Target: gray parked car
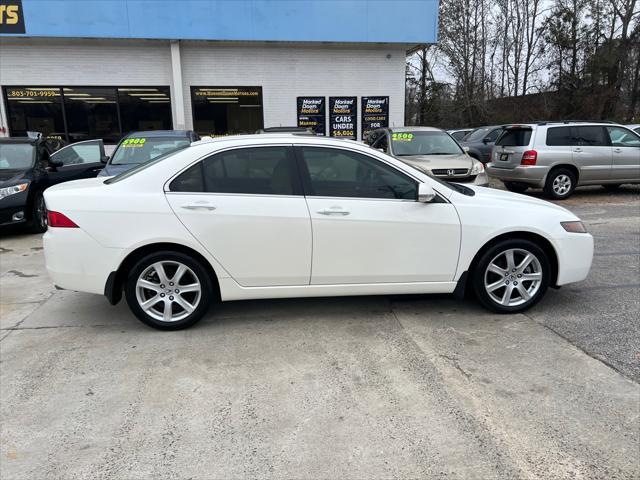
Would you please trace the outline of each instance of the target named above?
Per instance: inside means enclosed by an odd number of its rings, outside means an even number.
[[[469,155],[484,163],[489,162],[491,157],[491,151],[496,140],[503,130],[503,125],[495,125],[493,126],[485,126],[477,128],[466,135],[460,143],[467,150]]]
[[[447,132],[433,127],[397,127],[374,130],[364,141],[374,148],[381,150],[398,159],[423,171],[428,174],[446,181],[484,186],[488,185],[488,179],[483,164],[469,156]]]
[[[452,129],[446,130],[451,136],[453,138],[457,141],[462,141],[473,129],[469,128],[467,129]]]
[[[610,123],[572,122],[556,123],[547,122],[535,124],[505,126],[504,132],[497,140],[493,150],[492,159],[487,168],[489,175],[503,181],[507,189],[517,192],[523,192],[530,187],[541,187],[550,198],[563,199],[569,197],[578,185],[602,185],[608,188],[618,188],[621,184],[640,183],[640,136],[625,126]]]

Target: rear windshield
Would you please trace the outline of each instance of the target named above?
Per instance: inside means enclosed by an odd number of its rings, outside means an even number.
[[[110,163],[114,165],[137,165],[147,163],[160,156],[177,151],[190,145],[189,139],[185,137],[156,137],[148,138],[132,136],[123,140],[116,150]]]
[[[530,129],[522,129],[511,129],[505,130],[497,140],[495,145],[502,146],[528,146],[531,138],[532,130]]]

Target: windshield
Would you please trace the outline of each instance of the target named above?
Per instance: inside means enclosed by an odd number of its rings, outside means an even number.
[[[476,129],[467,135],[464,139],[465,142],[478,142],[483,140],[488,134],[490,130],[491,129],[487,127],[484,127]]]
[[[399,156],[428,155],[460,155],[464,153],[457,143],[446,133],[442,131],[415,131],[411,132],[392,132],[392,150],[394,155]]]
[[[33,166],[35,157],[35,146],[27,143],[0,143],[0,170],[27,170]]]
[[[135,137],[128,137],[122,141],[116,150],[110,163],[114,165],[136,165],[148,163],[158,157],[178,150],[186,147],[190,145],[190,141],[185,137],[178,138],[174,137],[157,137],[153,138]]]

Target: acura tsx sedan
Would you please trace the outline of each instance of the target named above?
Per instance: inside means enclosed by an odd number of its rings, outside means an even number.
[[[541,299],[547,288],[583,280],[589,272],[593,254],[593,239],[576,216],[555,204],[508,192],[444,182],[384,153],[353,141],[289,134],[226,137],[200,141],[183,150],[106,180],[99,178],[70,182],[47,189],[44,193],[49,225],[43,239],[47,268],[57,287],[105,295],[113,305],[124,295],[133,313],[143,322],[158,329],[181,329],[198,322],[214,301],[276,298],[388,294],[473,293],[481,304],[494,312],[515,313],[529,308]]]

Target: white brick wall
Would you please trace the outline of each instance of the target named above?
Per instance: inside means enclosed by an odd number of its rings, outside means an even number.
[[[263,110],[265,127],[284,125],[296,125],[296,96],[326,96],[328,110],[328,96],[390,96],[390,125],[404,125],[405,48],[396,46],[364,47],[325,45],[321,47],[296,44],[227,45],[211,43],[182,42],[181,48],[186,117],[190,128],[192,119],[190,92],[190,86],[263,86]],[[358,136],[361,129],[361,101],[358,97]]]
[[[265,126],[296,125],[296,96],[327,96],[336,96],[390,96],[390,125],[402,125],[404,121],[405,46],[371,45],[364,46],[325,44],[235,44],[212,42],[181,42],[181,49],[184,97],[187,128],[193,127],[190,92],[190,86],[259,86],[263,87],[264,117]],[[172,81],[169,41],[151,41],[68,39],[2,38],[0,42],[0,85],[41,86],[113,86],[171,85]],[[361,129],[360,97],[358,103],[358,136]]]

